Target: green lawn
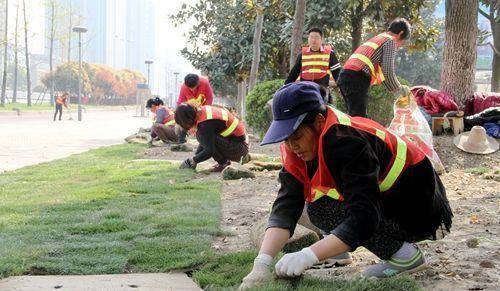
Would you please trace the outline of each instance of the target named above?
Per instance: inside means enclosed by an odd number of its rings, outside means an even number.
[[[380,280],[368,280],[364,279],[352,280],[345,280],[332,278],[331,280],[324,280],[308,277],[287,280],[277,279],[267,285],[255,288],[255,291],[268,290],[296,290],[303,291],[308,290],[312,291],[323,290],[362,291],[368,290],[373,291],[384,291],[388,290],[399,291],[413,291],[422,290],[418,284],[412,277],[405,276]],[[255,252],[242,252],[210,257],[207,262],[197,270],[193,272],[193,277],[198,284],[206,290],[231,290],[237,287],[252,268],[253,261],[257,253]]]
[[[33,111],[38,110],[53,110],[55,106],[50,106],[52,105],[46,103],[42,104],[34,104],[30,107],[23,103],[6,103],[4,107],[0,107],[0,111],[11,111],[16,108],[22,110],[20,111],[25,111],[29,110]]]
[[[220,199],[218,182],[189,182],[194,172],[180,171],[174,166],[166,162],[135,161],[143,147],[135,145],[121,145],[94,150],[67,158],[21,169],[0,175],[0,277],[24,274],[93,274],[139,272],[160,272],[175,268],[191,268],[199,265],[207,260],[213,236],[219,234]]]

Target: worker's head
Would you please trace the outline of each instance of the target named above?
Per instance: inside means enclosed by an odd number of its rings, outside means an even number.
[[[62,98],[69,98],[69,93],[68,92],[64,92],[62,95]]]
[[[264,138],[261,145],[276,143],[285,141],[285,146],[291,150],[300,158],[306,161],[312,160],[317,156],[318,148],[318,139],[324,127],[326,119],[326,107],[320,92],[320,86],[312,82],[300,82],[287,84],[276,92],[273,98],[273,121]]]
[[[196,105],[189,103],[181,103],[177,108],[175,112],[175,122],[185,130],[189,130],[195,126],[198,113],[198,108]]]
[[[196,89],[199,84],[199,76],[196,74],[187,74],[184,79],[184,83],[188,88],[192,90]]]
[[[411,26],[409,22],[405,19],[401,18],[397,18],[390,23],[389,28],[389,32],[394,33],[392,34],[397,35],[396,42],[396,46],[399,47],[403,46],[410,38],[411,36]]]
[[[165,104],[164,103],[159,97],[154,97],[156,98],[150,98],[146,103],[146,108],[150,110],[152,113],[156,113],[157,109],[161,106]]]
[[[321,48],[323,39],[323,31],[319,28],[315,27],[308,30],[308,44],[311,49],[315,51],[319,50]]]

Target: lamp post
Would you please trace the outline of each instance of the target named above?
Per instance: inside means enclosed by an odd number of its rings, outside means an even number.
[[[82,106],[81,102],[82,80],[82,69],[81,48],[81,34],[87,32],[87,29],[84,27],[80,27],[76,26],[78,27],[73,27],[72,31],[78,33],[78,37],[79,55],[79,66],[78,87],[78,121],[82,121]]]
[[[147,82],[148,86],[150,83],[150,65],[154,63],[153,62],[152,60],[147,60],[146,59],[145,64],[147,64],[148,77]]]
[[[178,78],[179,72],[174,72],[175,77],[174,92],[174,97],[178,92],[177,93],[178,89],[177,91],[178,87]]]

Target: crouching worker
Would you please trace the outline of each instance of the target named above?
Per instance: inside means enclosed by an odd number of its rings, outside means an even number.
[[[374,121],[359,117],[352,117],[323,104],[318,85],[308,82],[287,85],[277,91],[273,99],[273,109],[274,119],[261,145],[281,142],[281,153],[284,166],[279,175],[281,186],[272,209],[264,239],[252,270],[243,280],[242,290],[271,280],[270,264],[292,234],[305,204],[312,223],[326,233],[323,239],[297,252],[284,255],[275,265],[276,276],[298,276],[318,262],[348,252],[353,252],[358,246],[363,246],[380,258],[381,262],[364,270],[363,275],[367,277],[383,278],[419,270],[425,266],[426,261],[420,249],[412,243],[427,239],[436,239],[450,229],[453,216],[442,184],[429,161],[421,151],[408,141],[393,134]]]
[[[211,169],[212,172],[220,172],[231,163],[229,161],[239,161],[248,154],[249,148],[246,138],[244,125],[231,113],[225,109],[209,105],[199,106],[189,103],[183,103],[177,107],[175,114],[175,122],[187,131],[196,129],[196,137],[199,143],[195,156],[187,159],[181,164],[180,168],[190,168],[195,169],[197,164],[206,160],[213,158],[218,164]]]
[[[146,108],[150,110],[155,116],[151,130],[151,139],[148,143],[152,145],[153,140],[157,137],[161,139],[164,143],[178,142],[178,134],[176,131],[174,116],[174,111],[164,105],[164,102],[160,98],[156,97],[148,100],[146,104]]]

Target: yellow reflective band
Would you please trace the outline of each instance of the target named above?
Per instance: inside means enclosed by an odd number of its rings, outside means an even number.
[[[168,126],[173,125],[175,124],[175,120],[171,120],[166,123],[164,124]]]
[[[228,119],[228,112],[226,110],[222,109],[221,108],[222,114],[222,119],[225,121],[229,120]]]
[[[363,42],[362,46],[368,46],[374,49],[375,51],[379,46],[379,45],[373,42],[368,41],[364,43]]]
[[[314,54],[310,55],[302,55],[302,59],[304,60],[311,59],[317,59],[328,60],[330,59],[330,55],[328,54]]]
[[[354,54],[352,55],[351,55],[350,59],[358,59],[360,60],[368,66],[372,75],[375,75],[375,71],[374,66],[370,59],[364,55],[360,54]]]
[[[388,38],[393,38],[393,36],[387,33],[382,33],[378,36],[382,36]]]
[[[226,137],[233,133],[239,123],[239,120],[236,118],[235,117],[231,125],[224,131],[220,134],[221,136]]]
[[[207,106],[206,108],[205,106],[206,112],[207,119],[213,119],[212,108]]]
[[[328,196],[336,200],[339,200],[340,199],[340,195],[336,189],[334,188],[333,188],[328,191],[327,196]]]
[[[325,67],[329,66],[329,62],[325,61],[305,61],[307,62],[302,62],[302,66],[314,66],[312,65],[327,66]]]
[[[332,107],[330,107],[334,112],[338,119],[339,123],[343,125],[347,125],[349,126],[351,125],[351,121],[348,115]]]
[[[340,200],[340,195],[336,189],[334,188],[330,188],[326,194],[321,191],[322,190],[317,189],[313,189],[314,198],[310,201],[313,202],[326,195],[333,199],[338,200]]]
[[[400,175],[404,167],[406,161],[407,145],[400,137],[396,136],[397,140],[397,150],[396,157],[392,166],[387,175],[380,184],[379,187],[382,192],[386,191],[391,188],[397,179]]]
[[[385,140],[386,135],[385,132],[382,131],[378,129],[376,129],[376,134],[380,139]]]
[[[309,70],[304,70],[303,73],[326,73],[326,71],[321,69],[307,69]]]

